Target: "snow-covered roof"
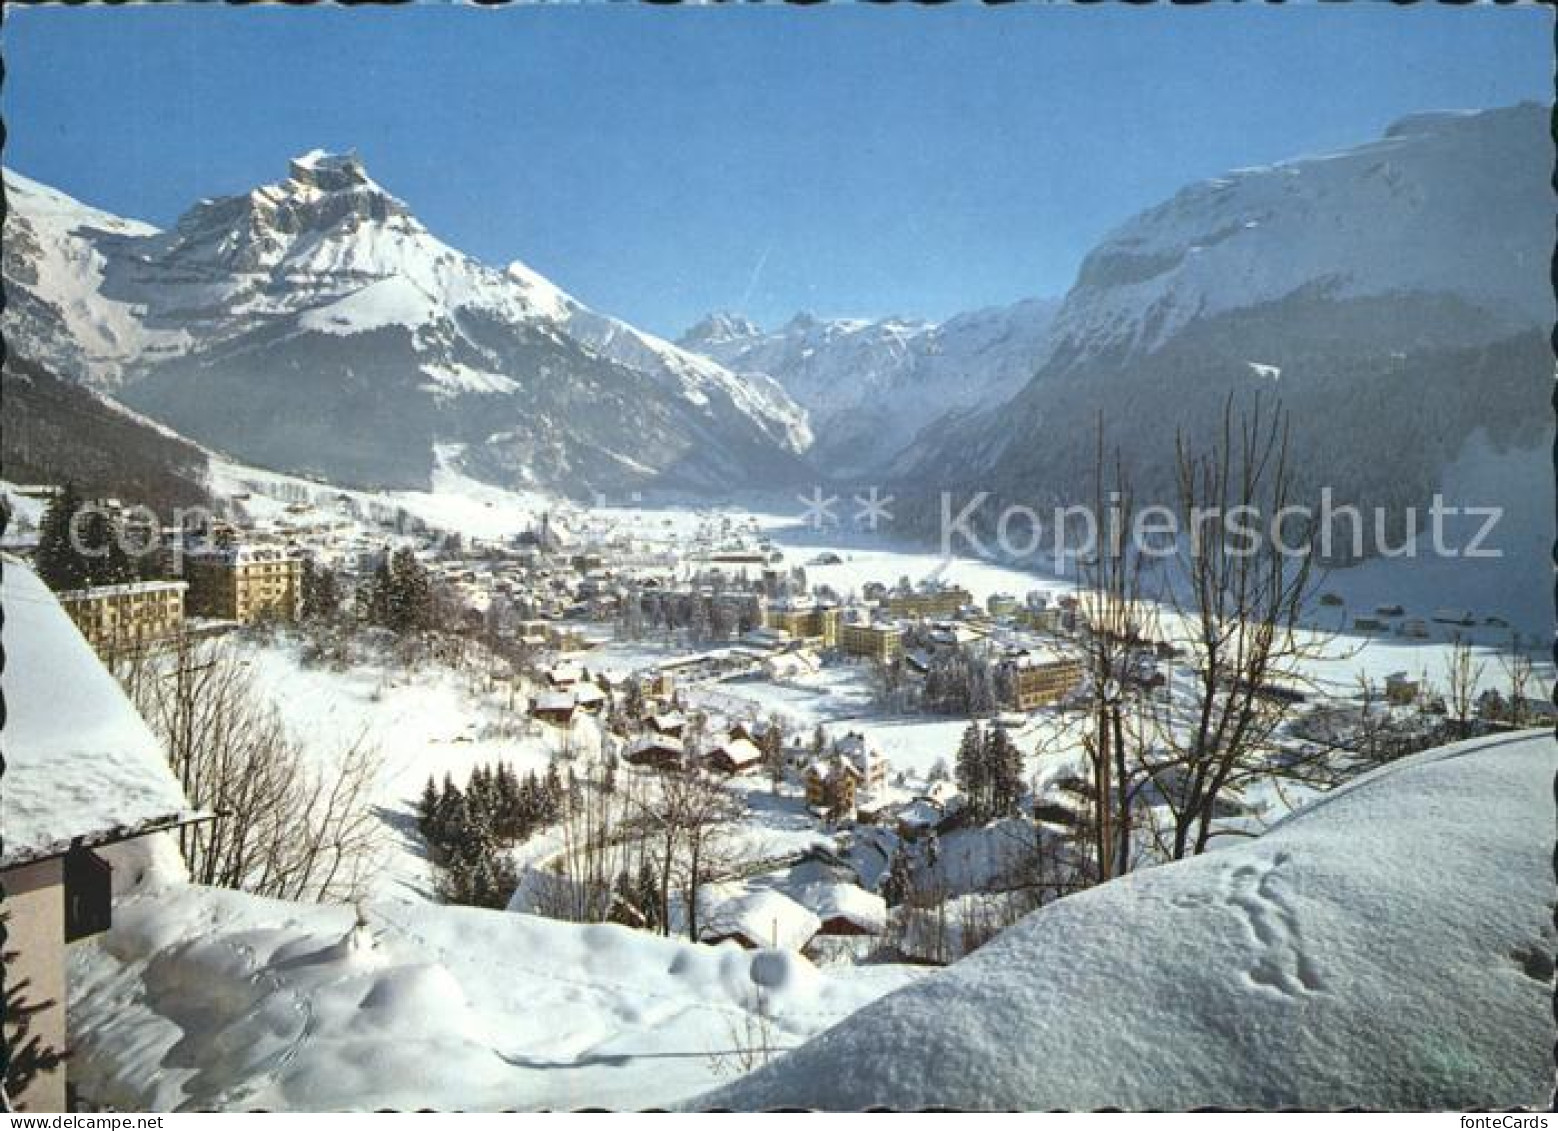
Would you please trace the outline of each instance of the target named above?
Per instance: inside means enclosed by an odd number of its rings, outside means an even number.
[[[1031,914],[967,958],[860,1011],[822,1036],[697,1103],[746,1111],[777,1107],[1031,1109],[1249,1107],[1462,1109],[1546,1104],[1551,1091],[1551,785],[1558,752],[1550,732],[1527,732],[1452,745],[1400,760],[1324,795],[1262,836],[1062,898]]]
[[[648,750],[668,751],[676,753],[682,753],[684,748],[680,740],[673,737],[655,734],[647,734],[635,739],[628,749],[629,757]]]
[[[580,665],[573,663],[560,663],[553,666],[547,673],[547,678],[552,682],[558,684],[572,683],[580,681],[583,677],[583,670]]]
[[[61,601],[78,601],[110,596],[117,596],[186,590],[189,584],[185,581],[165,580],[153,580],[140,582],[91,587],[65,591],[56,594]]]
[[[0,602],[4,608],[4,670],[0,677],[6,712],[4,733],[5,775],[0,791],[0,864],[9,865],[63,851],[74,838],[130,834],[134,830],[188,815],[190,805],[168,765],[165,751],[51,593],[29,568],[7,555],[0,566]]]
[[[200,544],[184,550],[184,561],[215,562],[224,566],[249,566],[263,562],[302,561],[291,548],[283,545],[255,545],[244,541],[234,545]]]
[[[720,754],[738,769],[757,764],[762,758],[762,753],[754,743],[745,738],[735,738],[723,742],[710,753],[710,758]]]
[[[945,818],[945,809],[938,801],[925,797],[918,797],[897,812],[896,819],[903,824],[933,828]]]
[[[604,701],[606,695],[595,683],[579,683],[573,690],[573,694],[575,701],[581,704],[596,704]]]
[[[884,898],[851,883],[824,883],[810,884],[795,894],[796,900],[811,911],[824,923],[837,919],[848,922],[871,934],[879,934],[885,931],[887,923],[887,908]]]
[[[799,950],[820,931],[821,920],[811,911],[786,895],[773,889],[745,889],[729,898],[721,898],[725,893],[718,889],[708,892],[708,909],[703,914],[704,921],[699,933],[702,940],[709,941],[738,938],[758,947]]]
[[[240,1103],[255,1110],[509,1110],[664,1107],[718,1083],[724,1065],[714,1053],[732,1047],[728,1032],[760,1008],[787,1045],[819,1031],[921,972],[895,965],[813,967],[801,954],[705,946],[611,924],[581,924],[491,910],[394,899],[363,904],[367,927],[354,930],[355,908],[336,904],[282,903],[224,889],[179,884],[118,906],[107,942],[73,955],[71,1072],[85,1094],[127,1110],[209,1109]],[[201,1009],[190,1008],[194,986]]]

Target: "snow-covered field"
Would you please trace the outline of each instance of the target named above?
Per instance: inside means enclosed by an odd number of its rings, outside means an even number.
[[[610,925],[578,926],[515,913],[392,902],[366,904],[361,930],[351,908],[283,903],[216,889],[180,885],[121,902],[111,932],[72,950],[73,1081],[93,1102],[126,1110],[212,1109],[503,1109],[660,1106],[682,1101],[736,1074],[759,1040],[780,1051],[796,1045],[923,972],[900,965],[821,971],[795,953],[695,945]],[[766,1039],[753,1019],[766,1011],[770,1028]]]
[[[210,457],[209,483],[213,492],[223,497],[246,495],[242,505],[256,520],[273,521],[285,515],[287,505],[301,502],[332,513],[343,496],[365,515],[403,511],[436,529],[484,539],[508,538],[527,529],[554,501],[540,493],[502,489],[464,476],[457,468],[457,450],[439,448],[430,491],[401,491],[373,492],[339,488],[332,485],[237,463],[216,454]]]
[[[1553,926],[1551,785],[1558,758],[1551,733],[1543,731],[1456,744],[1402,760],[1342,787],[1258,839],[1131,876],[1047,905],[962,962],[876,1003],[790,1056],[696,1102],[695,1106],[859,1108],[874,1105],[976,1109],[1269,1107],[1494,1108],[1546,1105],[1551,1089]]]
[[[564,744],[564,732],[528,722],[523,693],[511,700],[507,685],[482,686],[480,677],[429,661],[408,672],[383,659],[367,660],[344,671],[301,664],[301,644],[293,637],[270,643],[245,638],[236,645],[264,694],[279,708],[290,733],[301,742],[316,763],[327,763],[358,740],[376,748],[381,765],[373,804],[385,824],[377,866],[371,870],[370,892],[379,899],[430,899],[430,878],[424,846],[414,827],[413,805],[430,775],[440,780],[448,773],[462,787],[475,766],[507,761],[517,772],[544,771],[552,754]],[[583,752],[598,748],[599,732],[589,720],[581,720],[571,733],[572,750]]]

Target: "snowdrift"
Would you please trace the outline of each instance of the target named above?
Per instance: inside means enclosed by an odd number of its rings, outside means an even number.
[[[770,1048],[790,1048],[919,973],[906,967],[878,967],[824,974],[796,953],[696,945],[611,926],[581,926],[503,912],[384,901],[367,905],[361,927],[351,908],[287,903],[191,885],[173,885],[119,903],[111,932],[72,950],[70,974],[73,1082],[91,1103],[129,1110],[438,1108],[466,1110],[661,1106],[689,1098],[740,1071],[761,1028],[753,1013],[766,1014]]]
[[[1558,751],[1550,732],[1529,732],[1443,747],[1385,767],[1329,794],[1257,839],[1183,863],[1160,867],[1063,900],[1035,913],[967,959],[873,1004],[781,1060],[700,1099],[698,1108],[948,1106],[973,1109],[1268,1107],[1486,1108],[1545,1104],[1552,1088],[1553,780]]]

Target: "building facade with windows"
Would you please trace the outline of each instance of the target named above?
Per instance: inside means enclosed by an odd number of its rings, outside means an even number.
[[[188,584],[187,607],[189,614],[250,623],[268,615],[289,621],[297,618],[301,602],[302,561],[299,557],[283,548],[240,546],[231,548],[212,548],[185,553],[183,571]]]
[[[131,648],[176,635],[183,626],[187,583],[183,581],[149,581],[66,591],[57,594],[60,605],[97,652],[103,656],[120,648]]]
[[[847,654],[889,663],[902,656],[904,649],[904,631],[899,625],[879,622],[841,622],[838,631],[838,647]]]
[[[1003,705],[1013,710],[1026,711],[1064,698],[1080,685],[1084,672],[1082,660],[1056,651],[1024,651],[1002,661],[999,668]]]

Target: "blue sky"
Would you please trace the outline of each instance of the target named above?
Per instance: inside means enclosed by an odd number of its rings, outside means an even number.
[[[5,164],[105,209],[168,225],[191,202],[282,178],[288,157],[315,147],[358,149],[372,173],[449,243],[497,265],[518,257],[592,305],[672,336],[708,309],[737,309],[771,325],[804,308],[823,314],[945,316],[961,310],[1066,290],[1089,246],[1118,223],[1197,177],[1368,140],[1403,113],[1547,99],[1551,86],[1551,13],[1533,9],[1230,7],[1136,9],[1122,6],[660,8],[635,5],[481,9],[171,8],[134,6],[112,9],[11,9],[1,36],[8,70],[0,101],[8,130]]]

